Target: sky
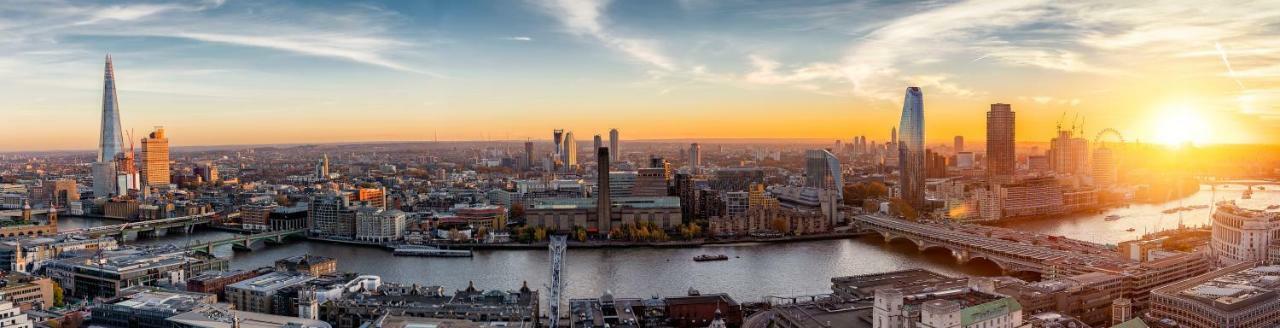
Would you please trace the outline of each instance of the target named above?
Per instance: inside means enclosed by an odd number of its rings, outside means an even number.
[[[137,137],[162,125],[174,146],[375,141],[548,139],[553,128],[572,130],[584,140],[618,127],[623,139],[712,138],[812,138],[885,140],[899,119],[905,87],[918,85],[924,91],[926,140],[941,143],[961,134],[972,143],[984,140],[986,111],[991,103],[1010,103],[1017,114],[1017,140],[1043,142],[1054,136],[1055,126],[1079,124],[1088,139],[1106,127],[1119,131],[1128,142],[1275,143],[1280,130],[1280,1],[821,1],[711,0],[383,1],[98,1],[0,1],[0,147],[0,151],[91,149],[97,145],[104,55],[113,55],[123,126]]]

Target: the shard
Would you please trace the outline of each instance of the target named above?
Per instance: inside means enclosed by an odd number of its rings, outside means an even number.
[[[925,204],[924,128],[922,91],[917,87],[907,87],[898,133],[898,142],[901,197],[916,210],[922,210]]]
[[[110,54],[106,58],[104,78],[103,97],[100,132],[100,139],[97,160],[92,166],[94,180],[93,187],[96,197],[107,197],[118,194],[116,171],[116,158],[123,150],[124,143],[119,115],[119,106],[116,91],[113,67]]]

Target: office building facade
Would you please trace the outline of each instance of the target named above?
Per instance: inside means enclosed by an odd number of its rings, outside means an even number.
[[[1009,104],[998,103],[990,105],[990,109],[987,113],[987,118],[986,122],[987,128],[986,160],[987,164],[987,174],[989,178],[1001,178],[1005,180],[1014,175],[1016,166],[1015,143],[1015,121],[1016,115]]]

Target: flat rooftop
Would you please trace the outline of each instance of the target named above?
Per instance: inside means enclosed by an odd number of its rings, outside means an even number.
[[[612,206],[619,207],[642,208],[680,208],[680,202],[678,197],[661,196],[663,197],[614,197],[610,198]],[[536,200],[533,204],[528,205],[530,209],[570,209],[595,208],[596,204],[596,198],[552,198]]]
[[[1213,304],[1228,307],[1248,301],[1275,297],[1275,290],[1280,287],[1280,266],[1261,266],[1225,274],[1180,291],[1179,294]]]
[[[303,284],[316,278],[305,274],[301,274],[278,272],[274,272],[268,274],[232,284],[226,287],[231,288],[264,292],[269,292],[295,285]]]

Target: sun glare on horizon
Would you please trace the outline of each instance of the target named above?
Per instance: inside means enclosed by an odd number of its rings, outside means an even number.
[[[1177,105],[1166,107],[1158,111],[1153,119],[1153,125],[1155,141],[1168,146],[1177,147],[1187,144],[1206,144],[1211,136],[1210,125],[1206,117],[1191,107],[1183,105]]]

